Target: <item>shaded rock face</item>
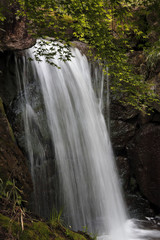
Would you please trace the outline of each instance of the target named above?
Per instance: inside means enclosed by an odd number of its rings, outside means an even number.
[[[125,192],[125,196],[129,209],[128,209],[132,217],[144,218],[144,216],[152,216],[155,214],[151,206],[151,202],[156,208],[156,212],[160,207],[160,194],[159,196],[160,182],[159,172],[160,166],[160,152],[159,148],[160,138],[160,113],[156,110],[149,116],[138,112],[132,109],[125,112],[124,113],[125,107],[120,105],[117,108],[117,103],[113,102],[111,104],[111,139],[114,151],[119,172],[121,185],[122,185]]]
[[[11,180],[15,178],[16,184],[21,189],[23,185],[24,198],[27,199],[29,195],[29,194],[32,190],[32,183],[30,175],[28,168],[26,164],[26,160],[24,156],[16,144],[12,130],[5,114],[5,113],[1,99],[0,100],[0,177],[4,182],[9,179]]]
[[[124,106],[118,102],[114,100],[115,101],[112,100],[110,108],[111,124],[111,140],[114,147],[115,153],[118,155],[123,155],[123,152],[125,152],[126,146],[127,145],[129,140],[134,136],[136,129],[137,124],[136,120],[138,115],[138,111],[128,106]]]
[[[40,88],[32,74],[27,75],[27,73],[31,70],[25,71],[27,79],[24,84],[22,80],[23,76],[23,56],[24,52],[22,51],[16,52],[10,51],[6,51],[0,54],[0,96],[3,100],[4,106],[6,111],[7,117],[4,115],[8,124],[7,116],[12,126],[16,142],[7,141],[8,137],[8,133],[6,133],[6,126],[0,122],[0,135],[5,136],[7,138],[2,138],[0,144],[0,178],[6,180],[9,178],[15,179],[16,183],[19,188],[23,187],[25,194],[25,200],[31,192],[31,199],[29,199],[30,207],[35,213],[44,213],[44,210],[38,202],[48,200],[49,203],[45,210],[47,216],[49,216],[49,210],[53,208],[53,203],[56,205],[58,201],[59,188],[58,187],[58,178],[54,159],[55,155],[53,146],[47,123],[43,100]],[[30,118],[28,123],[33,127],[31,134],[32,138],[30,140],[33,148],[34,164],[34,185],[36,184],[39,186],[36,192],[33,192],[31,178],[30,174],[31,170],[31,166],[27,143],[25,135],[24,119],[26,115],[26,102],[25,98],[26,94],[29,102],[32,103],[33,110],[38,119]],[[36,195],[38,201],[33,202],[33,195]],[[49,178],[45,185],[44,177]],[[40,198],[42,191],[44,200]],[[38,127],[40,122],[43,127],[42,128]],[[44,146],[42,155],[41,145]],[[39,140],[39,145],[36,145],[37,139]],[[42,160],[44,160],[44,164],[40,164]],[[18,72],[18,67],[22,72]],[[25,90],[23,87],[25,84]]]
[[[160,167],[160,150],[159,146],[160,140],[160,126],[157,126],[153,124],[147,124],[140,129],[135,137],[132,141],[128,146],[128,156],[130,163],[130,164],[135,175],[141,191],[147,198],[151,202],[156,205],[160,207],[160,191],[159,193],[160,185],[160,173],[159,175]]]
[[[15,97],[16,97],[17,91],[16,75],[15,70],[15,64],[14,53],[11,51],[7,51],[3,53],[0,53],[0,96],[3,100],[5,107],[9,107],[9,106]]]
[[[118,120],[111,120],[111,135],[112,143],[114,144],[114,148],[117,153],[121,152],[125,147],[128,142],[134,135],[135,131],[136,123],[134,124],[128,123],[124,121]]]
[[[24,154],[27,158],[32,176],[34,192],[33,195],[33,201],[31,201],[31,206],[32,211],[39,215],[47,218],[50,214],[51,209],[56,206],[58,210],[59,204],[59,185],[58,177],[57,168],[55,160],[55,153],[53,143],[51,136],[45,109],[43,97],[40,85],[38,80],[34,74],[29,62],[27,66],[23,64],[26,63],[20,56],[16,56],[17,58],[17,65],[15,66],[17,74],[15,81],[17,82],[17,91],[16,95],[9,105],[8,112],[9,119],[12,124],[13,129],[18,145]]]
[[[10,125],[9,123],[13,116],[11,109],[12,103],[17,95],[17,87],[15,67],[15,56],[13,51],[5,51],[0,53],[0,178],[2,178],[4,182],[8,179],[15,179],[17,185],[20,189],[23,187],[24,196],[25,200],[30,198],[30,194],[33,190],[32,189],[32,182],[28,165],[27,160],[24,156],[22,152],[19,148],[16,141]]]
[[[159,148],[160,138],[160,103],[154,103],[153,107],[153,111],[149,116],[134,109],[130,106],[124,106],[116,100],[116,96],[111,96],[110,115],[111,117],[111,138],[121,179],[124,189],[126,189],[126,194],[127,202],[129,202],[130,208],[135,209],[135,205],[143,205],[144,215],[150,213],[149,208],[151,208],[150,203],[156,206],[156,210],[160,209],[160,194],[159,196],[160,182],[159,172],[160,166],[160,152]],[[132,53],[130,61],[136,68],[136,74],[143,74],[146,81],[153,83],[155,92],[160,96],[160,79],[160,62],[157,62],[156,66],[153,68],[148,67],[143,53],[141,51]],[[136,195],[134,203],[129,199]]]
[[[121,178],[122,185],[124,190],[127,190],[128,188],[129,183],[130,179],[130,171],[128,161],[129,160],[125,157],[120,156],[116,158],[116,161],[119,172],[119,174]]]

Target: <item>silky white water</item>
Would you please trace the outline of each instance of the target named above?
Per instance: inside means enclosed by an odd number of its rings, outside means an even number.
[[[103,116],[101,111],[102,101],[97,98],[92,86],[91,69],[86,57],[81,55],[79,49],[72,49],[73,58],[65,64],[57,59],[54,60],[61,69],[59,69],[46,63],[44,59],[40,62],[33,61],[28,65],[31,65],[31,69],[25,70],[22,75],[24,89],[29,85],[34,85],[39,94],[44,114],[40,114],[36,104],[37,98],[29,92],[30,88],[24,91],[23,114],[25,128],[26,144],[28,151],[34,187],[34,194],[36,211],[43,215],[47,215],[52,211],[51,207],[56,201],[54,197],[57,188],[58,193],[58,205],[59,209],[63,208],[63,216],[66,222],[75,230],[79,230],[87,227],[89,232],[97,233],[100,239],[122,240],[133,239],[142,239],[139,233],[132,232],[135,227],[128,227],[127,216],[115,165],[114,158],[110,141]],[[51,156],[46,160],[48,144],[46,140],[48,132],[51,140],[49,144],[50,151],[55,152],[55,159]],[[31,72],[36,84],[23,77]],[[26,53],[34,59],[33,48]],[[58,173],[56,176],[51,174],[53,166]],[[58,180],[57,187],[52,187],[56,184],[56,177]],[[102,89],[99,94],[102,96]],[[94,74],[98,77],[100,75]]]

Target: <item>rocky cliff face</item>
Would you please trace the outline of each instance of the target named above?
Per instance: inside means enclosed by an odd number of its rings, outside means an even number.
[[[36,41],[30,37],[27,32],[24,19],[17,20],[11,15],[7,19],[7,21],[0,25],[0,177],[4,182],[9,179],[10,180],[14,179],[18,187],[23,190],[25,199],[29,199],[32,191],[32,182],[30,174],[29,167],[27,160],[18,146],[13,134],[12,129],[7,117],[10,111],[10,107],[13,101],[17,94],[17,88],[15,68],[14,50],[19,50],[31,47]]]
[[[160,191],[159,193],[160,185],[160,178],[159,174],[160,164],[159,158],[160,160],[160,150],[159,146],[160,140],[160,125],[156,125],[152,123],[148,123],[141,127],[133,138],[132,141],[129,142],[127,151],[130,162],[131,168],[134,173],[140,188],[141,192],[154,204],[158,206],[160,206]]]
[[[131,107],[122,105],[116,101],[115,98],[111,100],[111,137],[115,154],[117,157],[117,163],[119,167],[122,180],[125,189],[130,193],[134,194],[140,192],[144,199],[144,205],[142,204],[144,207],[143,211],[146,212],[147,210],[145,206],[146,204],[146,199],[156,207],[160,208],[160,194],[159,196],[160,182],[159,172],[160,166],[159,164],[160,160],[159,152],[160,134],[160,107],[159,103],[154,104],[153,108],[153,112],[151,112],[149,116],[135,110]],[[160,70],[158,62],[154,69],[148,68],[147,63],[144,56],[142,52],[135,52],[131,57],[131,61],[136,67],[136,72],[144,74],[146,81],[154,83],[154,87],[155,91],[160,95],[159,87],[160,79]],[[140,202],[136,200],[137,202],[137,208],[143,201],[140,196]]]
[[[18,147],[11,127],[6,116],[1,98],[0,100],[0,177],[5,183],[5,181],[14,179],[16,181],[16,185],[23,190],[24,194],[23,196],[26,200],[28,198],[29,194],[32,190],[32,183],[29,171],[27,166],[26,163],[27,162],[24,156],[21,151]]]

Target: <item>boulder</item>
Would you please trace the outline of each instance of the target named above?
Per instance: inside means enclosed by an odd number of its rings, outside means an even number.
[[[142,126],[137,133],[134,138],[128,145],[127,150],[128,156],[132,171],[136,178],[138,184],[141,191],[147,199],[155,205],[159,207],[160,207],[160,176],[159,172],[160,166],[160,150],[159,146],[160,140],[160,126],[150,123],[149,124]]]
[[[116,152],[117,153],[125,148],[129,140],[134,136],[136,127],[136,123],[133,124],[131,123],[119,120],[111,120],[111,139],[113,146],[113,147]]]

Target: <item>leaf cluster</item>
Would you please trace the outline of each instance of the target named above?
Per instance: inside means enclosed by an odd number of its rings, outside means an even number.
[[[145,0],[143,1],[133,0],[52,0],[7,0],[11,9],[15,8],[15,15],[18,20],[22,19],[26,19],[26,22],[28,31],[33,37],[38,38],[52,37],[52,45],[49,47],[48,41],[41,40],[40,47],[37,47],[35,54],[37,60],[41,61],[41,56],[45,56],[46,61],[53,65],[56,65],[53,59],[58,51],[60,60],[67,61],[71,58],[71,52],[69,46],[71,40],[79,40],[85,42],[89,47],[89,53],[94,59],[96,61],[100,62],[105,72],[107,66],[109,69],[111,81],[111,88],[115,93],[123,95],[123,101],[127,102],[138,109],[142,109],[156,99],[151,87],[140,77],[135,75],[133,66],[129,66],[127,52],[132,51],[133,39],[138,42],[143,49],[143,44],[147,41],[149,33],[149,29],[144,27],[145,23],[140,16],[145,15],[149,15],[156,8],[160,8],[158,0]],[[60,43],[65,42],[64,46]],[[136,22],[138,18],[140,21]]]
[[[21,206],[23,201],[22,198],[23,191],[19,189],[16,185],[14,178],[13,181],[7,180],[5,184],[1,178],[0,179],[0,197],[1,199],[4,198],[9,202],[12,202],[13,204],[13,211],[15,210],[16,206]]]

